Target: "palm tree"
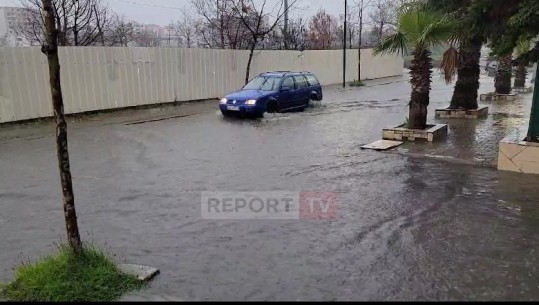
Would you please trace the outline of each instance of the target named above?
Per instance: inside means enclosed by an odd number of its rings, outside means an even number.
[[[510,94],[511,92],[512,63],[512,54],[510,53],[508,54],[502,55],[498,57],[498,67],[495,78],[495,94]]]
[[[426,3],[432,8],[446,14],[450,14],[459,20],[457,27],[459,42],[459,46],[452,46],[444,52],[441,68],[445,75],[445,79],[448,84],[452,82],[456,73],[457,79],[449,109],[478,109],[477,99],[479,86],[481,49],[484,39],[484,25],[477,22],[477,18],[470,14],[469,9],[472,4],[472,0],[450,0],[444,1],[434,0],[430,0]]]
[[[498,68],[495,79],[496,94],[509,94],[511,91],[511,72],[512,50],[505,50],[504,41],[507,34],[507,28],[511,18],[519,9],[520,5],[520,1],[495,0],[473,0],[467,9],[466,14],[473,21],[470,27],[469,31],[473,33],[482,34],[485,38],[489,40],[489,45],[496,55],[498,55]]]
[[[531,40],[526,39],[519,40],[515,49],[517,60],[517,66],[514,84],[514,88],[521,88],[525,87],[526,78],[527,74],[527,67],[529,63],[527,59],[519,57],[524,54],[530,51],[531,45]]]
[[[432,68],[431,49],[444,43],[451,40],[454,36],[456,27],[455,21],[445,15],[422,6],[405,6],[399,12],[397,29],[395,33],[387,37],[375,50],[375,54],[390,53],[403,54],[411,49],[413,57],[410,69],[412,91],[409,106],[409,113],[408,128],[415,129],[425,129],[427,124],[427,109],[430,100],[429,95],[431,82]]]
[[[478,108],[477,98],[480,84],[479,80],[480,76],[480,61],[482,42],[482,38],[479,34],[462,40],[457,52],[456,47],[450,47],[444,54],[441,69],[445,74],[446,83],[452,82],[455,71],[457,74],[457,79],[449,109],[462,109],[469,110]]]

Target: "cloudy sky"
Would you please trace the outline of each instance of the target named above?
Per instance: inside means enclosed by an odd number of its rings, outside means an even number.
[[[189,6],[190,0],[102,0],[106,2],[118,13],[142,23],[149,23],[163,25],[167,25],[170,21],[178,19],[180,8]],[[329,13],[337,15],[344,11],[344,0],[299,0],[299,8],[294,15],[313,15],[318,9],[323,8]],[[0,6],[20,6],[20,0],[0,0]],[[281,0],[267,0],[271,2],[279,1]],[[348,1],[351,3],[354,1]]]

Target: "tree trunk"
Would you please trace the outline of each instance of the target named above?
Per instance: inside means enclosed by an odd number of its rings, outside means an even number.
[[[526,79],[527,73],[527,62],[520,60],[517,67],[514,85],[515,88],[524,88],[525,86]]]
[[[285,8],[284,15],[284,27],[283,31],[284,45],[284,49],[287,50],[289,49],[289,5],[288,0],[284,0],[284,10]]]
[[[537,77],[539,70],[539,64],[537,64],[536,69],[534,83],[535,81],[532,103],[532,107],[530,115],[530,119],[527,137],[525,141],[532,142],[539,142],[539,82]]]
[[[458,76],[449,109],[477,109],[478,105],[477,101],[478,95],[478,91],[480,84],[479,80],[480,76],[480,60],[482,43],[480,39],[474,38],[459,48]]]
[[[417,49],[413,51],[413,59],[411,63],[410,72],[411,78],[410,82],[412,87],[411,100],[409,106],[409,119],[408,128],[415,129],[425,129],[427,121],[427,108],[429,104],[429,97],[431,81],[432,67],[432,61],[430,55],[430,51],[422,49]]]
[[[220,19],[220,27],[219,31],[220,33],[220,38],[221,48],[224,49],[225,47],[225,41],[224,26],[225,28],[224,19],[224,8],[221,8],[219,4],[220,3],[219,0],[217,0],[217,12],[218,16],[220,13],[219,21]]]
[[[45,26],[46,44],[42,47],[42,51],[47,55],[49,68],[50,83],[56,127],[57,152],[63,197],[64,212],[68,241],[71,248],[74,252],[79,253],[82,249],[82,244],[78,228],[72,183],[68,150],[67,131],[67,124],[64,115],[64,109],[60,78],[60,66],[58,54],[58,33],[55,26],[54,13],[52,5],[52,0],[42,0],[43,8],[45,15]]]
[[[363,1],[359,10],[359,31],[358,50],[358,81],[361,81],[361,52],[362,40],[363,20]]]
[[[512,55],[508,54],[509,55],[499,56],[499,63],[497,73],[495,79],[495,93],[500,94],[509,94],[511,91],[511,76],[512,71],[511,67]]]
[[[348,34],[349,40],[349,49],[353,49],[353,32],[351,28],[349,32]],[[350,28],[352,27],[348,26]]]
[[[378,45],[380,45],[381,44],[383,40],[382,38],[383,34],[384,23],[385,22],[381,21],[379,27],[380,25],[378,32],[379,30],[378,35]]]
[[[250,49],[249,57],[246,70],[245,80],[245,84],[247,84],[249,82],[250,76],[250,71],[252,60],[254,53],[255,48],[256,46],[256,42],[253,42]]]

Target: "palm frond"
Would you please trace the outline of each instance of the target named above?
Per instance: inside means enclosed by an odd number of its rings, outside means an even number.
[[[515,51],[516,58],[526,53],[531,50],[532,44],[532,39],[528,37],[520,37],[516,44]]]
[[[458,30],[458,26],[456,20],[452,18],[448,15],[440,15],[436,13],[429,12],[430,16],[424,19],[428,22],[424,27],[421,37],[421,43],[427,48],[429,48],[441,45],[444,43],[452,43],[457,44],[459,40]]]
[[[394,34],[387,37],[380,45],[376,47],[373,54],[375,55],[384,54],[399,54],[404,55],[407,51],[407,40],[404,34],[400,32]]]
[[[459,53],[457,49],[452,45],[444,52],[440,68],[439,70],[442,71],[446,84],[452,83],[458,70],[459,57]]]

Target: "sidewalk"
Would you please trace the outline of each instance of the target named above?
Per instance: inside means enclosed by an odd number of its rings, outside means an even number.
[[[473,164],[491,167],[497,166],[498,143],[509,134],[515,130],[524,128],[528,125],[531,106],[532,94],[520,94],[517,101],[509,101],[479,102],[479,106],[489,106],[489,114],[487,118],[475,120],[457,119],[434,119],[434,109],[448,108],[453,89],[445,85],[442,81],[436,80],[437,76],[434,76],[431,94],[431,104],[429,108],[429,122],[450,125],[447,138],[438,142],[421,144],[406,142],[392,152],[415,157],[431,157],[436,159],[465,164]],[[494,91],[494,79],[482,74],[481,80],[480,94]]]

